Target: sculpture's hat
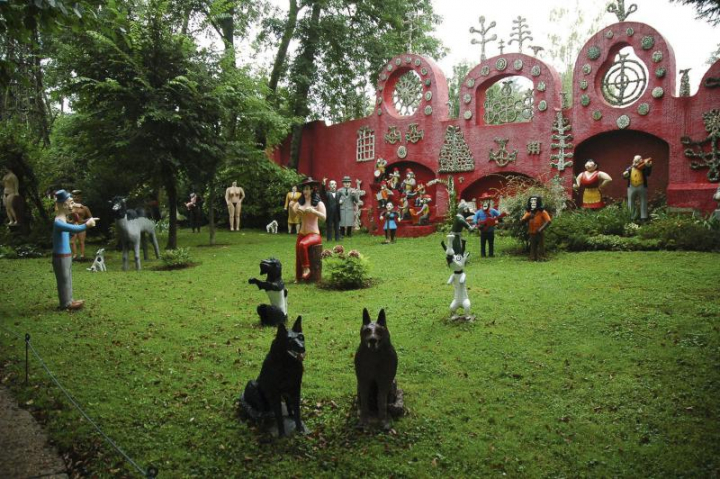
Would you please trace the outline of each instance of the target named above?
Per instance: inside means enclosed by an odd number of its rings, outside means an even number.
[[[315,180],[311,177],[307,177],[306,179],[301,182],[299,186],[302,188],[302,187],[307,186],[317,186],[321,185],[319,181]]]
[[[66,191],[67,190],[61,189],[55,192],[56,199],[56,202],[61,204],[66,202],[68,199],[72,198],[71,194]]]
[[[351,180],[350,176],[346,175],[345,175],[342,180],[343,183],[347,182],[351,182]]]
[[[485,192],[477,199],[480,200],[487,200],[494,199],[494,196],[486,192]]]

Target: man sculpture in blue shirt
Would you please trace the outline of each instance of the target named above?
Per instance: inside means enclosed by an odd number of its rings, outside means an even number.
[[[56,278],[60,309],[75,310],[81,309],[84,304],[83,300],[75,301],[72,297],[72,259],[69,239],[71,234],[77,234],[95,226],[96,221],[100,218],[90,218],[84,224],[76,225],[67,222],[68,216],[72,214],[73,198],[66,190],[61,189],[55,193],[56,197],[57,214],[54,221],[53,230],[53,256],[52,260],[53,268]]]
[[[486,243],[489,247],[489,257],[494,257],[494,237],[495,227],[498,221],[503,215],[496,209],[492,207],[492,196],[483,195],[479,198],[482,200],[482,207],[478,209],[474,216],[474,220],[476,227],[480,230],[481,246],[481,257],[486,257]]]

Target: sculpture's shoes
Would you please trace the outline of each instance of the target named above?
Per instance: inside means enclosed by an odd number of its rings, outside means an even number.
[[[309,279],[311,275],[311,271],[309,269],[308,271],[302,274],[301,278],[304,280],[305,280]]]
[[[85,301],[83,300],[74,300],[66,309],[70,311],[73,311],[82,309],[84,305]]]

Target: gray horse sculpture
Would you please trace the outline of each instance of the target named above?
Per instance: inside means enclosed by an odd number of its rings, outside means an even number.
[[[113,211],[115,218],[117,230],[122,246],[123,271],[128,270],[128,250],[130,245],[133,245],[136,270],[141,270],[140,255],[140,246],[142,241],[144,258],[147,262],[148,259],[146,235],[150,237],[152,241],[156,257],[160,258],[159,248],[155,231],[155,222],[137,213],[136,211],[127,209],[126,200],[122,197],[115,197],[111,202]]]

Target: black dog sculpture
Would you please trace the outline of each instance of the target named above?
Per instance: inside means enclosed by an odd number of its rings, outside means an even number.
[[[397,388],[395,381],[398,359],[396,352],[390,341],[390,334],[386,324],[386,318],[384,308],[380,311],[377,322],[371,322],[368,310],[363,309],[363,324],[360,331],[361,341],[355,356],[355,369],[357,380],[357,389],[360,412],[360,426],[364,427],[368,425],[372,413],[376,413],[379,420],[386,431],[392,426],[388,417],[388,412],[394,413],[396,409],[387,407],[398,402],[401,393]],[[399,405],[401,413],[403,405]]]
[[[245,413],[253,419],[263,419],[275,415],[279,437],[285,435],[285,428],[282,403],[284,398],[287,411],[293,417],[296,431],[303,433],[307,431],[301,420],[300,408],[301,385],[303,373],[303,361],[305,353],[304,338],[302,331],[300,315],[289,332],[283,323],[278,324],[277,334],[265,359],[258,380],[248,382],[240,399],[240,405]]]
[[[260,266],[260,275],[267,275],[267,281],[259,280],[255,278],[250,278],[247,283],[257,285],[259,289],[266,291],[271,304],[262,304],[257,307],[257,311],[262,325],[267,326],[276,326],[279,324],[287,322],[287,299],[288,291],[285,287],[282,277],[282,266],[279,260],[272,258],[261,261]]]

